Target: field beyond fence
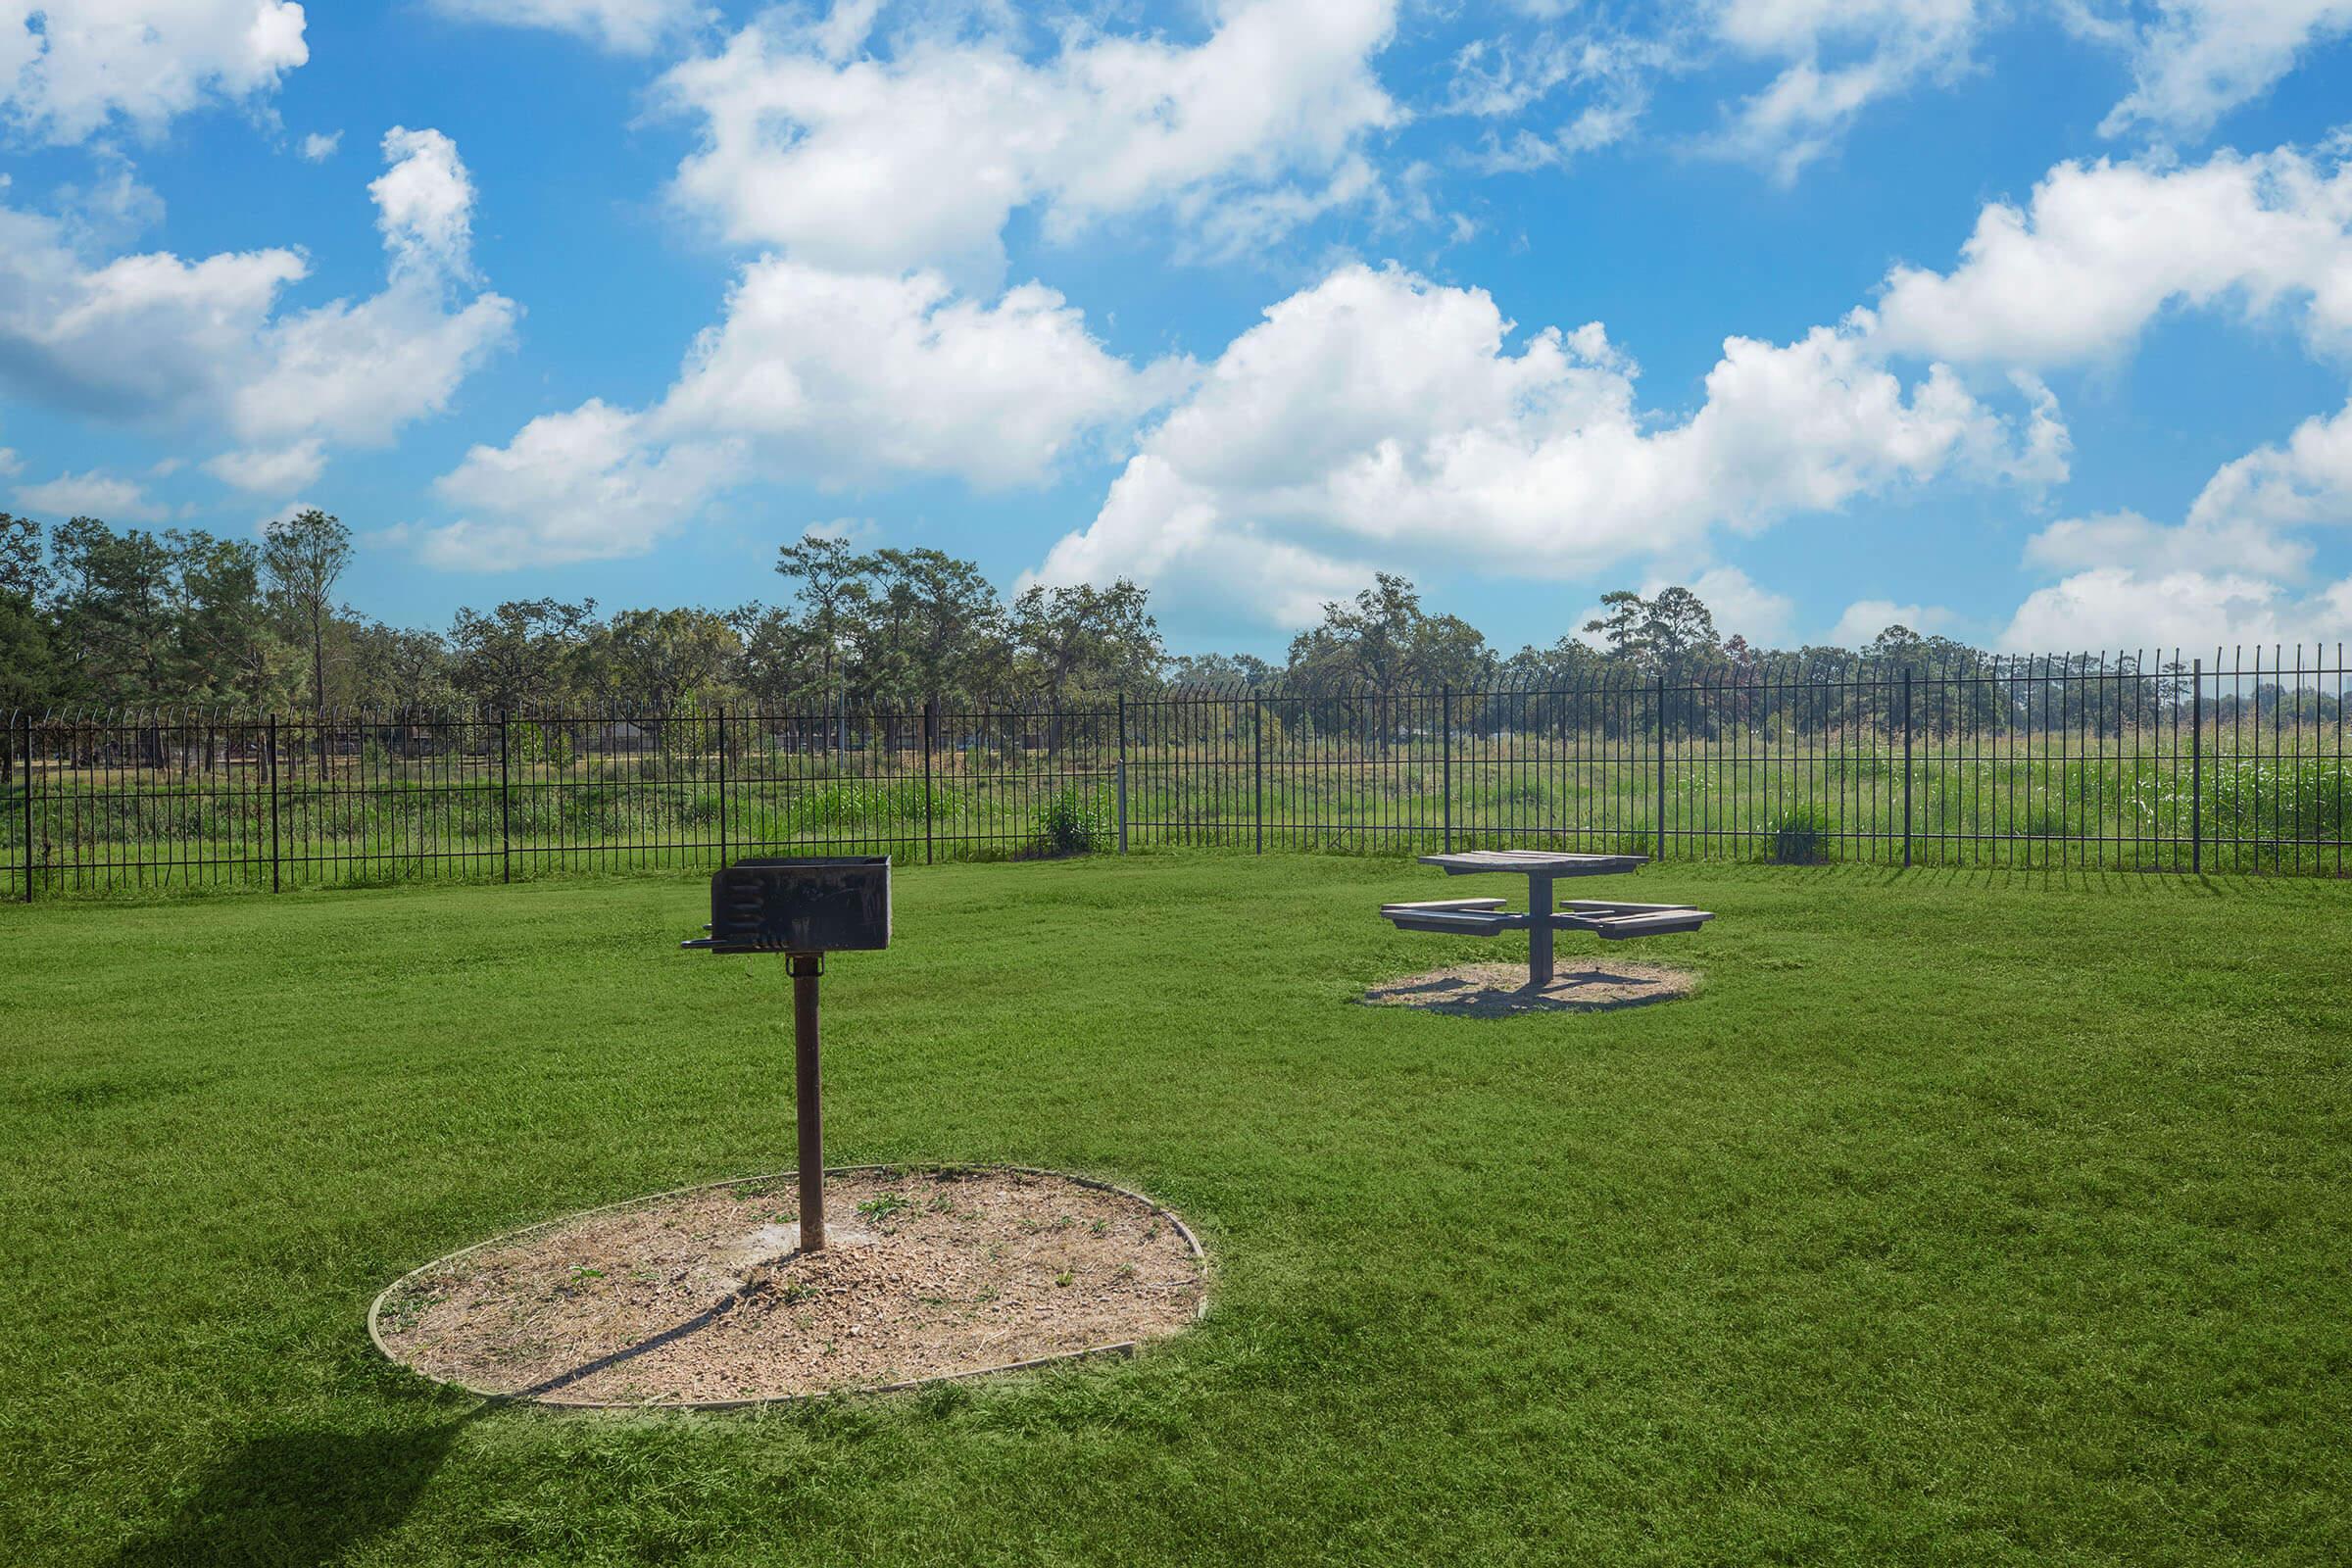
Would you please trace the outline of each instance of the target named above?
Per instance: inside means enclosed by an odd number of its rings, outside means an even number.
[[[710,865],[745,854],[887,854],[921,862],[1186,847],[1402,854],[1442,847],[1538,847],[1740,859],[2343,875],[2352,823],[2346,744],[2346,662],[2334,656],[1992,660],[1960,671],[1870,664],[1681,680],[1629,674],[1575,688],[1388,692],[1162,691],[1067,708],[933,704],[915,711],[760,712],[688,703],[662,713],[330,715],[13,714],[0,758],[0,870],[19,897],[220,886],[258,888],[525,878],[565,871]]]

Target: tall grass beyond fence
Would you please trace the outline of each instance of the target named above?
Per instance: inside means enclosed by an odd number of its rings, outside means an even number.
[[[1056,710],[1003,707],[877,711],[268,717],[13,714],[0,753],[0,874],[21,898],[220,885],[271,889],[708,865],[747,854],[880,853],[928,861],[1188,846],[1401,854],[1446,847],[1541,847],[1717,858],[2343,875],[2352,826],[2345,659],[2333,656],[1990,660],[1960,670],[1874,665],[1730,671],[1689,680],[1624,674],[1571,689],[1381,692],[1187,690]]]

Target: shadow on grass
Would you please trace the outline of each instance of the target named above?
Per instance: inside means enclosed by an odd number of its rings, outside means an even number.
[[[348,1550],[400,1525],[447,1457],[465,1419],[408,1432],[277,1431],[252,1440],[216,1468],[164,1530],[126,1544],[112,1561],[116,1568],[183,1568],[195,1564],[268,1565],[271,1568],[308,1568],[339,1560]]]

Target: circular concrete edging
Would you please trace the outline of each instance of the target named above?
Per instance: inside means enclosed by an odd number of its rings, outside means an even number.
[[[768,1195],[792,1190],[794,1172],[733,1178],[619,1200],[530,1224],[460,1249],[403,1274],[375,1296],[368,1312],[368,1337],[382,1355],[421,1377],[494,1402],[528,1403],[567,1409],[730,1409],[808,1401],[847,1394],[886,1394],[1102,1356],[1134,1354],[1152,1339],[1163,1338],[1205,1316],[1210,1302],[1208,1258],[1197,1236],[1178,1214],[1148,1196],[1097,1178],[1024,1165],[959,1163],[879,1163],[827,1168],[827,1178],[881,1178],[894,1182],[926,1175],[941,1183],[1004,1178],[1022,1182],[1060,1183],[1121,1200],[1168,1226],[1197,1274],[1198,1300],[1181,1323],[1141,1334],[1001,1362],[878,1383],[845,1383],[838,1386],[726,1397],[686,1398],[663,1394],[628,1398],[567,1396],[543,1385],[519,1390],[488,1388],[420,1366],[393,1342],[401,1331],[387,1328],[386,1309],[409,1287],[427,1277],[455,1270],[471,1258],[573,1231],[586,1222],[706,1199],[727,1189],[740,1200],[747,1186]],[[693,1322],[730,1312],[765,1287],[747,1281]],[[836,1225],[828,1233],[850,1243],[817,1254],[787,1253],[782,1262],[804,1257],[832,1259],[869,1237],[845,1235]],[[615,1360],[640,1353],[643,1343],[605,1359]],[[679,1332],[673,1328],[655,1335],[649,1344]],[[568,1373],[559,1383],[578,1380]]]

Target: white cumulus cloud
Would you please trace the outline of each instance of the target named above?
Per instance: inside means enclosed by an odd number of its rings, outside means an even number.
[[[1958,617],[1947,608],[1917,603],[1900,603],[1883,599],[1856,600],[1845,607],[1826,637],[1831,646],[1860,649],[1874,641],[1881,632],[1898,624],[1925,636],[1952,627]]]
[[[2352,523],[2352,410],[2305,421],[2284,444],[2269,445],[2223,466],[2201,490],[2183,522],[2168,525],[2130,512],[2065,519],[2046,526],[2027,543],[2025,564],[2065,575],[2027,596],[2004,638],[2009,648],[2085,646],[2101,638],[2209,645],[2230,640],[2294,641],[2352,632],[2352,581],[2306,590],[2316,551],[2297,525]]]
[[[263,449],[227,452],[203,463],[202,469],[221,481],[248,492],[284,495],[313,486],[323,471],[326,461],[321,440],[314,437],[281,449]]]
[[[1348,267],[1273,307],[1209,368],[1199,388],[1147,435],[1091,524],[1055,544],[1036,573],[1043,581],[1105,581],[1122,573],[1188,597],[1250,601],[1271,621],[1296,621],[1332,583],[1361,577],[1361,560],[1422,558],[1539,577],[1571,578],[1622,561],[1699,551],[1714,527],[1753,532],[1791,513],[1833,511],[1851,500],[1948,475],[2038,481],[2047,459],[1940,366],[1907,384],[1877,361],[1863,336],[1823,327],[1786,346],[1733,337],[1707,379],[1704,404],[1681,423],[1661,423],[1637,410],[1633,368],[1594,323],[1570,332],[1548,327],[1510,346],[1514,328],[1483,290],[1440,286],[1403,270]]]
[[[453,141],[438,130],[394,126],[383,138],[382,151],[388,167],[368,188],[378,209],[378,226],[396,269],[462,277],[469,272],[470,222],[476,192]]]
[[[2116,136],[2136,129],[2193,137],[2203,136],[2226,113],[2261,95],[2292,70],[2303,56],[2352,30],[2352,4],[2344,0],[2156,0],[2151,18],[2141,21],[2085,10],[2075,13],[2082,31],[2125,47],[2131,55],[2135,88],[2102,121],[2101,132]]]
[[[703,0],[430,0],[437,10],[456,18],[513,26],[548,28],[585,37],[613,52],[641,54],[681,33],[711,13]]]
[[[938,274],[837,273],[773,257],[749,265],[730,295],[723,319],[700,336],[668,394],[647,411],[618,410],[600,401],[534,420],[507,447],[476,446],[436,488],[468,515],[426,536],[426,558],[448,565],[634,555],[682,522],[716,489],[745,478],[768,477],[833,485],[940,473],[991,488],[1044,481],[1083,443],[1128,425],[1187,384],[1193,368],[1174,360],[1139,368],[1108,353],[1056,292],[1031,282],[985,303],[956,295]]]
[[[2352,523],[2352,404],[2332,416],[2315,416],[2302,422],[2283,444],[2269,445],[2225,466],[2210,479],[2190,508],[2191,525],[2217,526],[2227,522],[2261,527],[2313,523]]]
[[[593,400],[574,410],[534,418],[504,448],[475,445],[458,467],[435,483],[441,496],[469,515],[419,534],[420,556],[430,564],[450,569],[497,569],[524,564],[600,559],[636,554],[676,525],[740,471],[741,455],[725,442],[663,444],[649,431],[643,416]]]
[[[703,122],[703,143],[679,168],[674,196],[734,243],[783,247],[795,260],[839,270],[896,272],[925,266],[990,281],[1003,270],[1001,230],[1014,212],[1036,206],[1051,236],[1068,236],[1105,216],[1165,209],[1189,220],[1231,197],[1328,189],[1347,170],[1364,136],[1400,119],[1369,64],[1394,30],[1395,0],[1229,0],[1212,8],[1213,31],[1194,44],[1065,22],[1053,54],[1033,63],[1003,38],[912,30],[885,57],[840,58],[834,40],[775,15],[736,32],[717,53],[678,65],[662,80],[662,99]]]
[[[1709,17],[1715,39],[1736,54],[1779,64],[1779,72],[1764,88],[1731,108],[1728,124],[1715,143],[1718,149],[1760,163],[1785,182],[1836,146],[1869,105],[1926,82],[1947,82],[1967,67],[1983,20],[1975,0],[1718,0]]]
[[[2315,350],[2338,353],[2352,335],[2352,174],[2338,155],[2314,155],[2290,147],[2249,157],[2225,151],[2200,164],[2130,163],[2059,164],[2037,185],[2025,209],[2000,201],[1984,207],[1956,266],[1948,272],[1899,266],[1889,273],[1876,311],[1875,335],[1887,348],[1962,362],[2040,368],[2104,361],[2126,353],[2167,307],[2236,307],[2249,315],[2292,309]]]
[[[452,142],[437,131],[396,127],[382,139],[387,172],[369,186],[390,265],[386,288],[365,299],[336,301],[275,320],[257,341],[260,365],[237,379],[227,396],[230,428],[247,443],[287,443],[315,435],[358,445],[381,444],[409,422],[445,410],[461,381],[511,340],[517,308],[495,292],[463,299],[458,286],[473,272],[466,245],[475,191]]]
[[[292,251],[272,248],[187,261],[167,252],[124,256],[95,266],[85,262],[62,223],[48,216],[0,207],[0,380],[33,401],[126,418],[170,416],[209,407],[234,376],[253,365],[254,346],[286,286],[308,275],[308,263]]]
[[[212,100],[235,102],[271,92],[285,74],[307,63],[304,8],[290,0],[0,0],[0,110],[24,131],[52,143],[84,142],[120,118],[142,134],[154,135],[172,118]]]
[[[33,514],[60,517],[80,514],[100,516],[118,522],[157,522],[169,517],[169,510],[150,500],[142,486],[135,481],[97,470],[65,474],[44,483],[21,486],[14,493],[19,506]]]
[[[89,261],[60,220],[0,206],[0,383],[34,400],[123,422],[222,428],[242,445],[207,466],[232,484],[269,472],[316,474],[324,442],[380,445],[411,421],[445,409],[461,381],[511,337],[516,307],[494,292],[466,297],[460,285],[471,270],[465,243],[473,191],[452,146],[436,132],[396,130],[384,141],[388,172],[371,187],[389,259],[387,286],[377,294],[283,312],[282,292],[309,275],[305,258],[277,247],[191,260],[160,252]]]
[[[2290,575],[2301,571],[2312,558],[2310,548],[2244,520],[2215,520],[2169,527],[2131,511],[2056,520],[2027,541],[2025,564],[2062,572],[2125,564],[2151,571],[2233,571],[2271,576]]]
[[[2352,634],[2352,579],[2304,597],[2272,580],[2237,571],[2177,570],[2112,565],[2082,571],[2028,596],[1999,639],[2001,648],[2020,653],[2047,653],[2080,650],[2179,648],[2192,652],[2233,642],[2296,643],[2313,638],[2329,639]]]

